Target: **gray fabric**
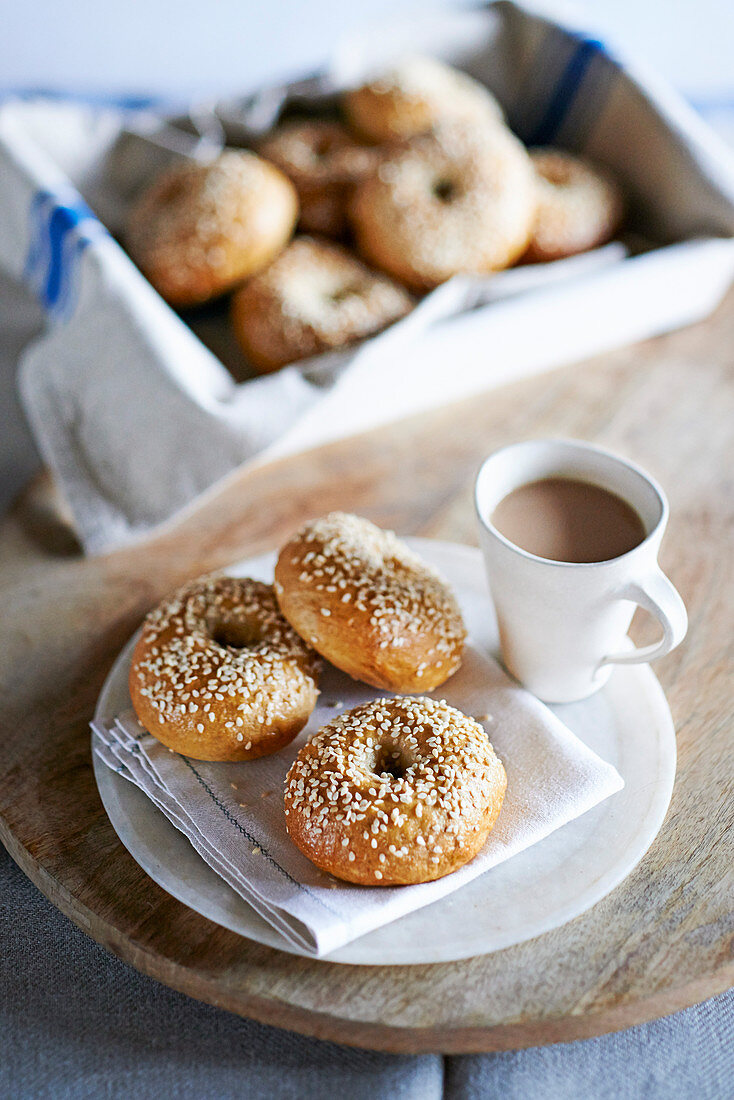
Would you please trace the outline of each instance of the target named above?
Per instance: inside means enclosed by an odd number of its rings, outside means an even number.
[[[681,1013],[607,1037],[522,1051],[447,1059],[444,1095],[457,1100],[558,1100],[731,1100],[734,1093],[734,990]]]
[[[408,1057],[379,1054],[308,1039],[242,1019],[179,994],[142,975],[101,949],[59,913],[0,851],[0,1097],[41,1100],[145,1100],[227,1098],[302,1100],[330,1095],[356,1100],[388,1097],[403,1100],[432,1100],[441,1096],[443,1066],[439,1056]]]

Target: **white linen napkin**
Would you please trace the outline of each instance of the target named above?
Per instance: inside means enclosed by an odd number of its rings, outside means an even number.
[[[362,887],[340,882],[312,865],[287,837],[283,807],[283,781],[293,758],[309,735],[340,711],[387,693],[375,691],[328,666],[322,679],[319,703],[306,729],[292,745],[272,756],[246,763],[204,763],[174,753],[145,732],[130,708],[108,722],[92,722],[94,751],[111,768],[139,787],[189,840],[209,865],[293,946],[319,957],[370,931],[449,894],[486,871],[537,842],[622,788],[624,782],[616,770],[597,756],[539,701],[515,684],[495,662],[469,646],[460,670],[434,694],[481,721],[509,775],[507,793],[497,824],[480,854],[468,865],[436,882],[400,887]]]

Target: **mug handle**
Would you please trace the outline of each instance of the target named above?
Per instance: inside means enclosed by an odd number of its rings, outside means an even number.
[[[657,567],[640,582],[631,582],[617,593],[618,598],[631,600],[653,615],[660,623],[663,629],[663,636],[660,641],[647,646],[605,656],[600,663],[599,667],[612,663],[619,664],[634,664],[648,662],[665,655],[678,646],[686,635],[688,623],[686,608],[680,595],[664,573]]]

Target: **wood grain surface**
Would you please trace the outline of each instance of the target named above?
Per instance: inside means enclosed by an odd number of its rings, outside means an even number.
[[[730,298],[709,322],[686,330],[246,474],[238,475],[185,522],[148,543],[93,560],[82,559],[46,483],[25,494],[0,530],[0,605],[3,609],[0,662],[0,836],[18,863],[50,899],[93,937],[139,969],[182,991],[247,1016],[312,1035],[393,1051],[485,1051],[592,1036],[677,1010],[726,989],[734,980],[732,953],[732,730],[734,298]],[[587,438],[622,452],[652,470],[669,492],[672,516],[661,562],[684,596],[691,616],[687,642],[657,666],[678,730],[679,770],[670,811],[659,837],[633,875],[593,909],[560,929],[505,951],[456,963],[413,967],[356,967],[299,959],[247,941],[207,921],[162,892],[123,849],[104,814],[92,776],[88,724],[99,689],[118,651],[152,603],[185,577],[276,546],[303,518],[337,507],[357,511],[400,532],[475,543],[471,492],[476,468],[485,454],[512,440],[549,435]],[[647,634],[646,623],[636,624],[637,641]]]

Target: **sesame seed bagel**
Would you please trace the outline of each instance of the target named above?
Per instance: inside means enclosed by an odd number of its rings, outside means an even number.
[[[586,160],[561,151],[540,149],[531,151],[530,156],[537,175],[538,204],[533,234],[524,259],[529,262],[552,261],[597,247],[609,241],[620,226],[624,213],[624,203],[621,190],[608,174]]]
[[[429,691],[443,683],[460,665],[466,633],[459,607],[446,581],[393,534],[358,516],[336,512],[306,524],[281,550],[275,569],[275,591],[281,610],[294,629],[331,663],[354,678],[380,688],[401,692]]]
[[[180,308],[198,305],[227,291],[268,264],[287,242],[297,221],[298,203],[294,185],[273,165],[248,151],[227,150],[211,163],[179,162],[160,175],[138,201],[129,216],[126,239],[130,254],[152,284],[169,303]]]
[[[265,138],[259,145],[259,153],[279,167],[291,180],[298,193],[300,208],[299,226],[302,230],[337,237],[342,236],[348,226],[346,212],[355,184],[373,170],[379,155],[379,151],[358,142],[341,123],[328,120],[306,120],[286,123]]]
[[[413,303],[407,292],[384,275],[372,271],[344,249],[333,243],[308,237],[297,237],[266,270],[251,280],[234,295],[231,304],[231,319],[236,338],[249,362],[261,373],[273,371],[289,363],[326,351],[343,347],[379,331],[408,312]]]
[[[341,879],[364,885],[403,885],[435,880],[456,870],[478,855],[497,819],[506,793],[506,773],[480,725],[445,702],[421,697],[398,697],[374,701],[344,713],[325,726],[301,749],[286,778],[285,807],[287,829],[293,842],[314,864]]]
[[[363,138],[376,143],[387,142],[419,135],[444,122],[459,121],[486,126],[503,125],[503,115],[499,105],[488,89],[464,73],[426,55],[407,58],[365,85],[345,93],[343,104],[351,128]]]
[[[215,576],[196,579],[173,594],[148,615],[132,656],[129,686],[134,709],[142,725],[168,748],[196,759],[215,761],[242,761],[273,753],[292,740],[304,726],[316,703],[318,659],[279,613],[272,586],[246,578]]]
[[[490,135],[452,126],[423,136],[385,155],[377,171],[359,186],[350,211],[359,251],[371,263],[416,290],[429,290],[457,273],[486,273],[507,267],[527,249],[535,218],[535,184],[531,162],[522,144],[507,130],[496,128]]]

